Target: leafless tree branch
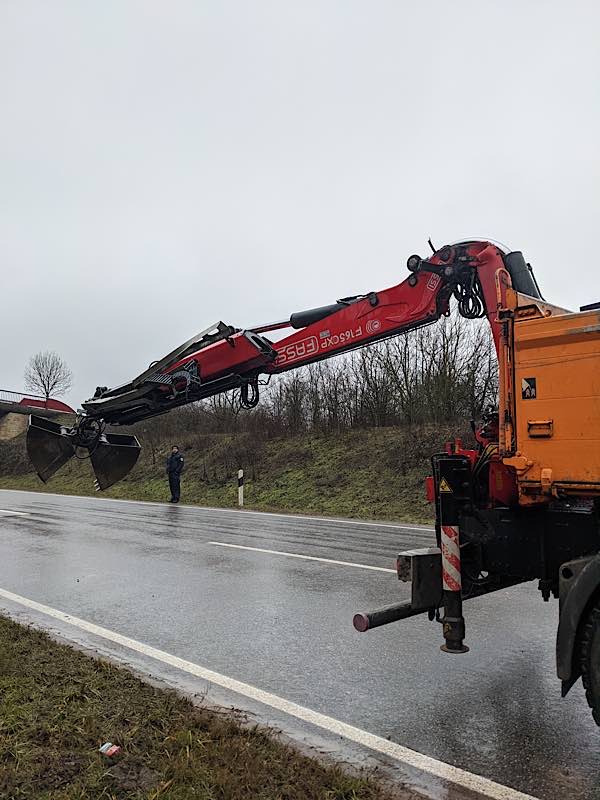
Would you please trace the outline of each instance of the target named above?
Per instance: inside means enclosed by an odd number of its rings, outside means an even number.
[[[64,360],[56,353],[52,351],[42,351],[31,357],[24,373],[25,385],[27,390],[41,394],[47,399],[53,396],[64,395],[72,387],[73,376],[71,371]]]

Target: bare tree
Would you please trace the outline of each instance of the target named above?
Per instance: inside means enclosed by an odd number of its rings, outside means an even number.
[[[66,363],[57,353],[50,351],[42,351],[31,357],[24,374],[26,389],[40,393],[47,399],[54,395],[63,395],[71,389],[73,378],[72,373]]]

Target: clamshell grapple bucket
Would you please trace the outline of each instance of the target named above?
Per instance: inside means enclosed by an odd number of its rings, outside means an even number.
[[[46,482],[68,461],[76,454],[79,458],[89,457],[96,477],[96,488],[100,490],[106,489],[126,476],[137,461],[141,448],[137,438],[132,435],[105,433],[102,423],[86,417],[73,427],[68,427],[42,417],[31,415],[27,435],[27,450],[29,458],[41,480]]]

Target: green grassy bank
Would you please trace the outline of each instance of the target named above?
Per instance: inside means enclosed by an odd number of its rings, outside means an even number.
[[[442,448],[453,431],[431,426],[415,428],[385,428],[349,431],[337,434],[319,435],[309,434],[260,440],[249,434],[200,434],[192,431],[178,437],[178,442],[186,457],[186,468],[182,481],[182,503],[234,507],[237,502],[237,469],[245,470],[245,499],[247,507],[256,509],[426,523],[432,522],[432,510],[424,497],[424,479],[430,470],[430,455]],[[94,494],[93,477],[89,462],[74,459],[44,486],[32,471],[26,457],[24,436],[0,443],[0,488],[16,488],[85,495]],[[103,494],[110,497],[145,500],[164,501],[169,495],[164,472],[164,461],[171,441],[145,443],[143,433],[136,431],[144,446],[141,457],[128,477]]]
[[[413,795],[401,790],[393,794],[369,777],[354,774],[307,757],[263,730],[241,724],[232,714],[199,708],[177,694],[148,685],[124,669],[94,659],[54,641],[42,633],[0,616],[0,797],[19,800],[211,800],[391,800],[392,796],[406,800]],[[98,751],[107,740],[121,747],[119,756],[109,759]]]

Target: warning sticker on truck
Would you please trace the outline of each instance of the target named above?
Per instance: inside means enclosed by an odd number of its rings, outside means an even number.
[[[528,378],[523,378],[521,383],[522,393],[522,399],[536,399],[536,377],[530,377]]]

